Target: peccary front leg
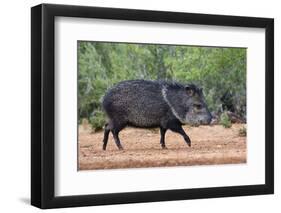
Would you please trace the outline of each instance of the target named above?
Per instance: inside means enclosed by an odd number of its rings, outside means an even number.
[[[182,135],[185,141],[188,145],[190,148],[191,144],[191,141],[189,137],[185,132],[181,126],[179,130],[178,128],[178,133]]]
[[[168,129],[166,129],[162,127],[160,127],[160,136],[161,134],[160,142],[161,146],[163,149],[167,149],[165,143],[165,134],[167,130]]]
[[[175,122],[171,123],[173,124],[169,124],[169,129],[177,133],[178,133],[183,136],[184,139],[188,146],[191,146],[191,141],[189,137],[185,132],[181,125],[179,123]]]

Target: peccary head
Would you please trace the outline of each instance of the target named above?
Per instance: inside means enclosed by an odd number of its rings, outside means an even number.
[[[184,85],[176,83],[170,83],[163,86],[162,93],[165,101],[166,101],[175,117],[181,121],[182,123],[194,125],[207,124],[211,123],[212,117],[209,111],[205,101],[202,89],[198,87],[193,84]]]

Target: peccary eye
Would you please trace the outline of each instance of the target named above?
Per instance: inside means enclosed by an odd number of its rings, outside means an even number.
[[[199,110],[202,109],[202,105],[200,104],[194,104],[194,107]]]
[[[194,91],[190,86],[186,86],[185,89],[187,93],[189,96],[193,96],[194,95]]]

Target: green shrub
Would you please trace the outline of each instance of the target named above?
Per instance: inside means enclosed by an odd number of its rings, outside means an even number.
[[[230,128],[232,126],[231,121],[227,113],[228,112],[223,112],[220,117],[220,121],[219,124],[226,128]]]
[[[247,130],[245,126],[239,129],[239,136],[244,137],[247,135]]]
[[[93,115],[89,120],[89,122],[94,132],[96,132],[102,130],[104,125],[105,125],[106,121],[106,118],[104,112],[99,110],[96,110],[93,114]]]
[[[231,93],[231,104],[235,108],[235,113],[242,117],[246,117],[246,70],[247,64],[246,62],[247,48],[242,48],[201,47],[181,45],[133,44],[125,43],[95,42],[83,41],[79,41],[78,46],[78,84],[79,122],[83,118],[91,118],[94,112],[101,109],[102,98],[108,89],[120,81],[132,79],[141,79],[178,81],[182,83],[194,83],[203,88],[203,90],[209,110],[215,112],[220,112],[222,103],[221,98],[227,93]],[[98,112],[97,120],[92,118],[93,126],[100,128],[102,123],[99,118],[104,117]]]

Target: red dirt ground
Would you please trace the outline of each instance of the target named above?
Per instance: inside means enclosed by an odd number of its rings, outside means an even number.
[[[79,170],[107,169],[126,168],[154,167],[173,166],[209,165],[212,164],[227,164],[246,163],[246,137],[239,136],[239,130],[246,124],[233,124],[231,128],[225,128],[219,125],[211,126],[203,126],[195,127],[185,126],[183,127],[191,139],[192,143],[191,147],[187,146],[183,139],[179,134],[168,131],[166,134],[166,145],[168,149],[163,150],[160,145],[160,137],[159,130],[155,129],[151,130],[146,129],[126,128],[120,132],[120,139],[124,149],[125,150],[119,151],[114,143],[111,133],[106,151],[102,151],[103,132],[92,133],[88,127],[79,126]]]

